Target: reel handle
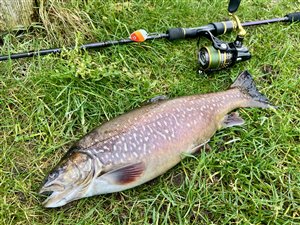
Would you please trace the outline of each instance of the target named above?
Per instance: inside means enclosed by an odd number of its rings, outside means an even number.
[[[233,13],[236,12],[240,4],[241,0],[230,0],[229,2],[228,9],[229,13]]]

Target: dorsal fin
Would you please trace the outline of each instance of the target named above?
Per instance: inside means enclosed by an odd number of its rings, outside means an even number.
[[[156,96],[148,100],[147,103],[155,103],[161,101],[166,100],[169,98],[165,95],[159,95],[157,96]]]

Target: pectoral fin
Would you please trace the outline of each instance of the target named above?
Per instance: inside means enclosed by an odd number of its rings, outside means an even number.
[[[237,112],[232,112],[232,113],[225,115],[225,116],[221,123],[221,127],[224,128],[235,126],[239,126],[243,124],[244,124],[244,120],[241,118]]]
[[[112,183],[123,185],[121,184],[127,184],[132,182],[139,178],[144,171],[145,170],[145,166],[143,162],[140,162],[138,163],[126,165],[117,169],[115,169],[106,173],[102,175],[101,176],[102,179],[109,180],[111,184]]]

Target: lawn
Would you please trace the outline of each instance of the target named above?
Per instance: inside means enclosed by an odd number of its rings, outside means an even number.
[[[277,23],[269,25],[247,28],[245,43],[253,54],[250,61],[240,63],[230,69],[209,75],[198,75],[197,70],[197,40],[187,40],[175,41],[159,40],[112,47],[90,52],[66,51],[61,55],[54,55],[10,61],[0,62],[0,224],[292,224],[300,224],[300,27],[300,23],[288,24]],[[226,90],[238,73],[247,69],[253,76],[260,91],[266,95],[274,105],[278,106],[277,110],[247,109],[237,110],[246,122],[243,126],[219,130],[209,143],[211,148],[202,149],[197,155],[187,157],[179,164],[165,174],[154,180],[131,190],[78,200],[60,208],[46,209],[41,206],[43,199],[37,192],[44,178],[73,143],[89,131],[103,122],[139,106],[155,96],[164,95],[173,97]],[[45,6],[49,13],[41,15],[43,23],[37,24],[26,31],[1,34],[0,54],[46,48],[76,45],[99,41],[127,38],[132,31],[142,28],[150,32],[164,33],[169,27],[195,27],[227,19],[227,1],[208,0],[122,1],[71,0],[67,1],[53,1]],[[248,21],[281,17],[291,12],[300,11],[300,1],[257,0],[253,1],[242,1],[237,13],[242,21]],[[229,34],[219,37],[229,42],[235,38],[235,34]],[[201,39],[200,44],[207,45],[207,41]]]

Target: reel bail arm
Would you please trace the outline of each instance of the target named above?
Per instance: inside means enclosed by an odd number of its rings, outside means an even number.
[[[244,37],[245,37],[247,32],[246,31],[243,27],[238,17],[236,17],[238,16],[232,13],[229,13],[229,14],[233,19],[234,27],[237,31],[238,33],[235,41],[234,42],[237,47],[241,47],[243,43]]]

